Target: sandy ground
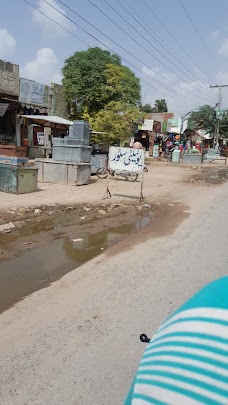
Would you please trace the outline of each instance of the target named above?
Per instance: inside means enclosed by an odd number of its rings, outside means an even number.
[[[197,173],[197,169],[163,165],[151,166],[145,181],[145,196],[157,200],[168,197],[173,200],[183,200],[189,207],[190,214],[182,218],[182,222],[171,211],[161,227],[151,225],[151,229],[129,237],[100,256],[68,274],[48,288],[38,291],[9,310],[0,315],[0,405],[22,405],[33,404],[42,405],[75,404],[112,405],[121,404],[129,386],[144,348],[143,344],[139,342],[139,333],[146,332],[149,336],[168,315],[204,284],[227,273],[228,260],[227,256],[228,216],[227,212],[228,184],[212,184],[207,182],[204,175]],[[73,197],[73,203],[77,203],[83,196],[85,187],[78,189],[66,188],[64,195],[55,196],[55,201],[62,202]],[[115,182],[115,194],[135,195],[140,185],[130,182],[127,191],[125,182]],[[90,185],[91,201],[102,197],[104,184],[100,181]],[[1,198],[1,208],[17,205],[12,196],[4,195],[5,202]],[[25,196],[14,196],[19,207],[25,206]],[[48,201],[54,198],[50,190],[39,191]],[[32,195],[29,205],[37,206],[37,198]],[[52,191],[57,190],[58,186],[51,186]]]
[[[14,207],[18,208],[35,207],[42,205],[60,204],[71,205],[87,202],[87,203],[100,202],[104,198],[106,187],[106,180],[97,179],[97,176],[92,176],[90,184],[85,186],[67,186],[55,184],[41,183],[38,184],[39,191],[35,193],[20,195],[16,195],[0,192],[0,210],[9,210]],[[180,181],[182,181],[192,173],[194,174],[198,171],[189,167],[160,163],[155,163],[149,166],[149,173],[145,173],[144,196],[148,198],[161,196],[163,194],[178,193],[180,186]],[[140,185],[139,181],[135,182],[127,182],[124,180],[110,181],[110,190],[112,194],[112,200],[119,200],[121,197],[126,199],[139,197],[140,189]]]

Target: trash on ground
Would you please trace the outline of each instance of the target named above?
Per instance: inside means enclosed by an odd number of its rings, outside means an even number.
[[[150,209],[151,207],[152,206],[148,204],[144,204],[143,203],[142,208],[145,208]]]
[[[41,215],[42,211],[39,209],[35,209],[34,214],[37,215]]]
[[[12,229],[16,227],[15,226],[12,222],[9,222],[9,223],[1,225],[0,226],[0,232],[8,232]]]
[[[98,212],[101,214],[106,215],[106,211],[104,210],[99,210]]]

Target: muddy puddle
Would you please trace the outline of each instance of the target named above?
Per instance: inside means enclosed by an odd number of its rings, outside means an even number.
[[[108,216],[108,211],[106,214],[99,211],[102,218],[92,217],[91,214],[89,220],[84,215],[83,220],[78,221],[78,214],[72,214],[57,215],[53,218],[38,219],[26,222],[17,227],[11,233],[0,234],[1,257],[0,266],[0,312],[2,312],[33,292],[48,286],[53,282],[57,280],[67,273],[78,267],[102,253],[108,248],[124,238],[128,235],[138,231],[150,224],[154,216],[152,209],[145,209],[139,212],[138,207],[128,207],[124,210],[119,210],[113,217],[103,218],[104,215]]]

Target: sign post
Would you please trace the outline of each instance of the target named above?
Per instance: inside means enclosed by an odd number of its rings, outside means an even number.
[[[141,180],[140,191],[139,202],[142,202],[144,198],[143,193],[144,177],[144,166],[143,169],[141,173]],[[144,153],[145,155],[145,152]]]
[[[108,169],[108,175],[106,185],[106,190],[103,198],[105,198],[103,199],[109,198],[111,197],[111,193],[109,189],[109,184],[110,174]]]
[[[110,147],[109,150],[108,173],[108,179],[107,181],[105,198],[112,197],[109,188],[109,169],[115,173],[126,172],[141,174],[141,181],[140,194],[139,198],[141,202],[143,198],[143,189],[144,171],[144,167],[145,153],[143,149],[137,149],[121,147]]]

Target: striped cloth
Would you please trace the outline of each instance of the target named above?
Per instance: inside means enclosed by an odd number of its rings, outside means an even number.
[[[144,405],[148,404],[161,405],[196,405],[205,404],[210,405],[221,404],[228,405],[228,276],[210,284],[200,291],[166,321],[157,331],[145,351],[131,388],[125,401],[125,405]]]

